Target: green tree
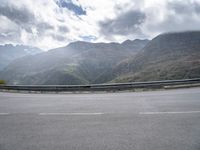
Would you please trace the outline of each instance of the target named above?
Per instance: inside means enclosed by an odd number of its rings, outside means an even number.
[[[3,80],[0,80],[0,85],[3,85],[7,83]]]

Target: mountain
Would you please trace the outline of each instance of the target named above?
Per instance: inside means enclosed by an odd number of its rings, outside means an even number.
[[[43,51],[38,48],[28,46],[20,45],[13,46],[12,44],[7,44],[5,45],[0,45],[0,71],[4,68],[10,63],[14,60],[21,57],[29,55],[33,55],[39,53],[40,53]]]
[[[200,78],[200,31],[191,31],[189,32],[166,33],[159,35],[150,41],[137,39],[133,41],[129,40],[125,41],[122,43],[94,43],[82,42],[80,41],[71,43],[64,47],[50,50],[39,54],[22,57],[7,66],[4,70],[0,72],[0,79],[6,80],[8,84],[31,84],[36,85],[40,84],[44,85],[47,84],[52,85],[56,84],[61,85],[86,84],[91,84],[111,82],[128,82],[141,81],[164,80],[178,79],[195,78]]]
[[[110,76],[115,79],[111,82],[124,82],[141,81],[162,80],[177,79],[196,78],[200,78],[200,31],[193,31],[189,32],[169,33],[159,35],[149,42],[138,54],[131,58],[122,61],[110,71]]]
[[[61,85],[74,84],[102,83],[111,80],[110,78],[102,78],[101,74],[105,74],[111,70],[116,64],[125,59],[132,57],[138,53],[149,41],[147,40],[136,40],[132,41],[128,40],[122,43],[94,43],[84,42],[80,41],[71,43],[67,46],[55,49],[50,50],[47,52],[45,52],[31,56],[27,56],[16,60],[5,68],[4,70],[0,72],[0,78],[5,80],[9,84],[31,84],[36,85],[43,84],[41,85],[49,84],[53,85],[57,84]]]

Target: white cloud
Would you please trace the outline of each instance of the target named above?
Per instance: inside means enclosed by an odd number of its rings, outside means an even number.
[[[11,0],[1,0],[0,7],[0,44],[9,43],[30,45],[39,47],[43,49],[47,49],[54,48],[66,45],[70,42],[78,40],[82,40],[86,39],[95,42],[106,42],[115,41],[120,42],[127,39],[142,38],[151,38],[163,32],[189,30],[200,30],[200,0],[120,0],[63,0],[69,3],[73,3],[73,7],[69,6],[71,8],[63,7],[59,7],[57,4],[58,0],[19,0],[15,1]],[[81,15],[72,10],[78,8],[80,8],[87,12]]]

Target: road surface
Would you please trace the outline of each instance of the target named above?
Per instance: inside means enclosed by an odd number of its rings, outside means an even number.
[[[83,94],[31,94],[9,93],[0,93],[0,150],[200,150],[200,88],[193,88],[191,89],[185,89],[161,91],[126,93]]]

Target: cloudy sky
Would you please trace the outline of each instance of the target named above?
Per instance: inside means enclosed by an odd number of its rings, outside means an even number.
[[[21,44],[35,46],[46,50],[66,45],[70,42],[79,40],[83,41],[98,42],[121,42],[127,39],[133,39],[137,38],[142,39],[146,38],[150,39],[161,33],[167,32],[191,30],[200,30],[200,0],[0,0],[0,44],[12,43],[13,44]]]

